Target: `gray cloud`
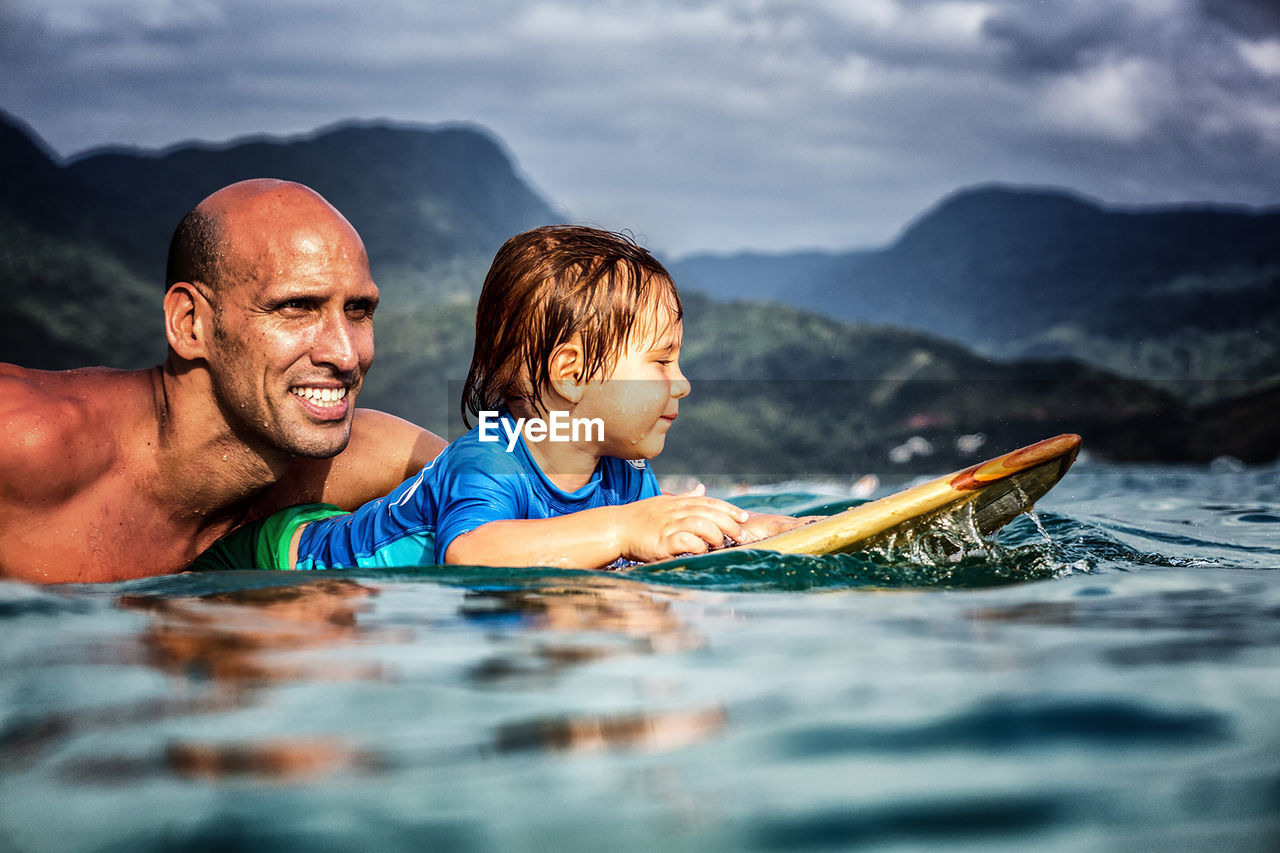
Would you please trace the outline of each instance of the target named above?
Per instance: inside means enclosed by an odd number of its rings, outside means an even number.
[[[960,185],[994,180],[1066,186],[1114,202],[1218,201],[1260,204],[1280,202],[1280,178],[1272,167],[1280,150],[1280,21],[1269,4],[1230,0],[864,0],[757,0],[753,3],[565,0],[487,0],[453,5],[377,0],[362,3],[225,0],[11,0],[0,8],[0,106],[25,119],[64,155],[107,142],[159,146],[194,138],[221,140],[247,133],[297,133],[349,117],[480,122],[503,139],[537,187],[578,218],[647,235],[650,245],[668,251],[868,245],[886,241],[912,216]]]
[[[1018,5],[1006,8],[988,18],[983,27],[984,34],[996,44],[1003,66],[1013,74],[1054,74],[1072,72],[1088,66],[1099,54],[1117,43],[1119,37],[1128,24],[1121,7],[1114,7],[1109,21],[1098,15],[1086,17],[1054,16],[1046,20],[1041,11],[1033,7]]]
[[[1229,26],[1242,36],[1253,38],[1264,35],[1273,35],[1280,34],[1280,7],[1272,0],[1201,0],[1199,6],[1206,17]]]

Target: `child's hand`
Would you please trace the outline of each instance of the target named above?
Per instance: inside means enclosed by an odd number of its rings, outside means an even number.
[[[666,559],[688,553],[702,553],[722,545],[726,537],[738,541],[743,534],[743,524],[751,516],[747,511],[721,500],[705,497],[700,488],[683,495],[664,495],[617,507],[619,550],[624,558],[645,562]]]
[[[755,542],[815,521],[824,516],[791,517],[792,516],[753,512],[749,514],[748,520],[742,524],[743,537],[736,540],[741,544]]]

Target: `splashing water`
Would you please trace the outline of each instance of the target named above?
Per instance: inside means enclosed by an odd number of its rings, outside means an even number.
[[[1052,545],[1053,541],[1049,533],[1045,528],[1034,508],[1027,511],[1026,515],[1033,523],[1047,544]]]

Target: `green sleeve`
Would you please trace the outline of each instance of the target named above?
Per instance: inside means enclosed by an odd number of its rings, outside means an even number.
[[[294,533],[300,525],[316,520],[346,514],[342,509],[329,504],[306,504],[282,509],[267,517],[243,526],[220,539],[202,553],[192,564],[191,569],[197,571],[247,569],[290,570],[289,546]]]

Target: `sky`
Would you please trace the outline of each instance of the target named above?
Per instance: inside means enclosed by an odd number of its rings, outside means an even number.
[[[24,121],[64,158],[105,144],[159,148],[190,140],[219,142],[250,134],[298,134],[350,118],[482,125],[501,140],[530,184],[571,220],[633,232],[664,254],[864,248],[887,244],[914,218],[958,188],[993,182],[1066,188],[1110,204],[1218,203],[1280,205],[1280,4],[1272,0],[633,0],[475,0],[453,3],[406,0],[0,0],[0,108]]]

